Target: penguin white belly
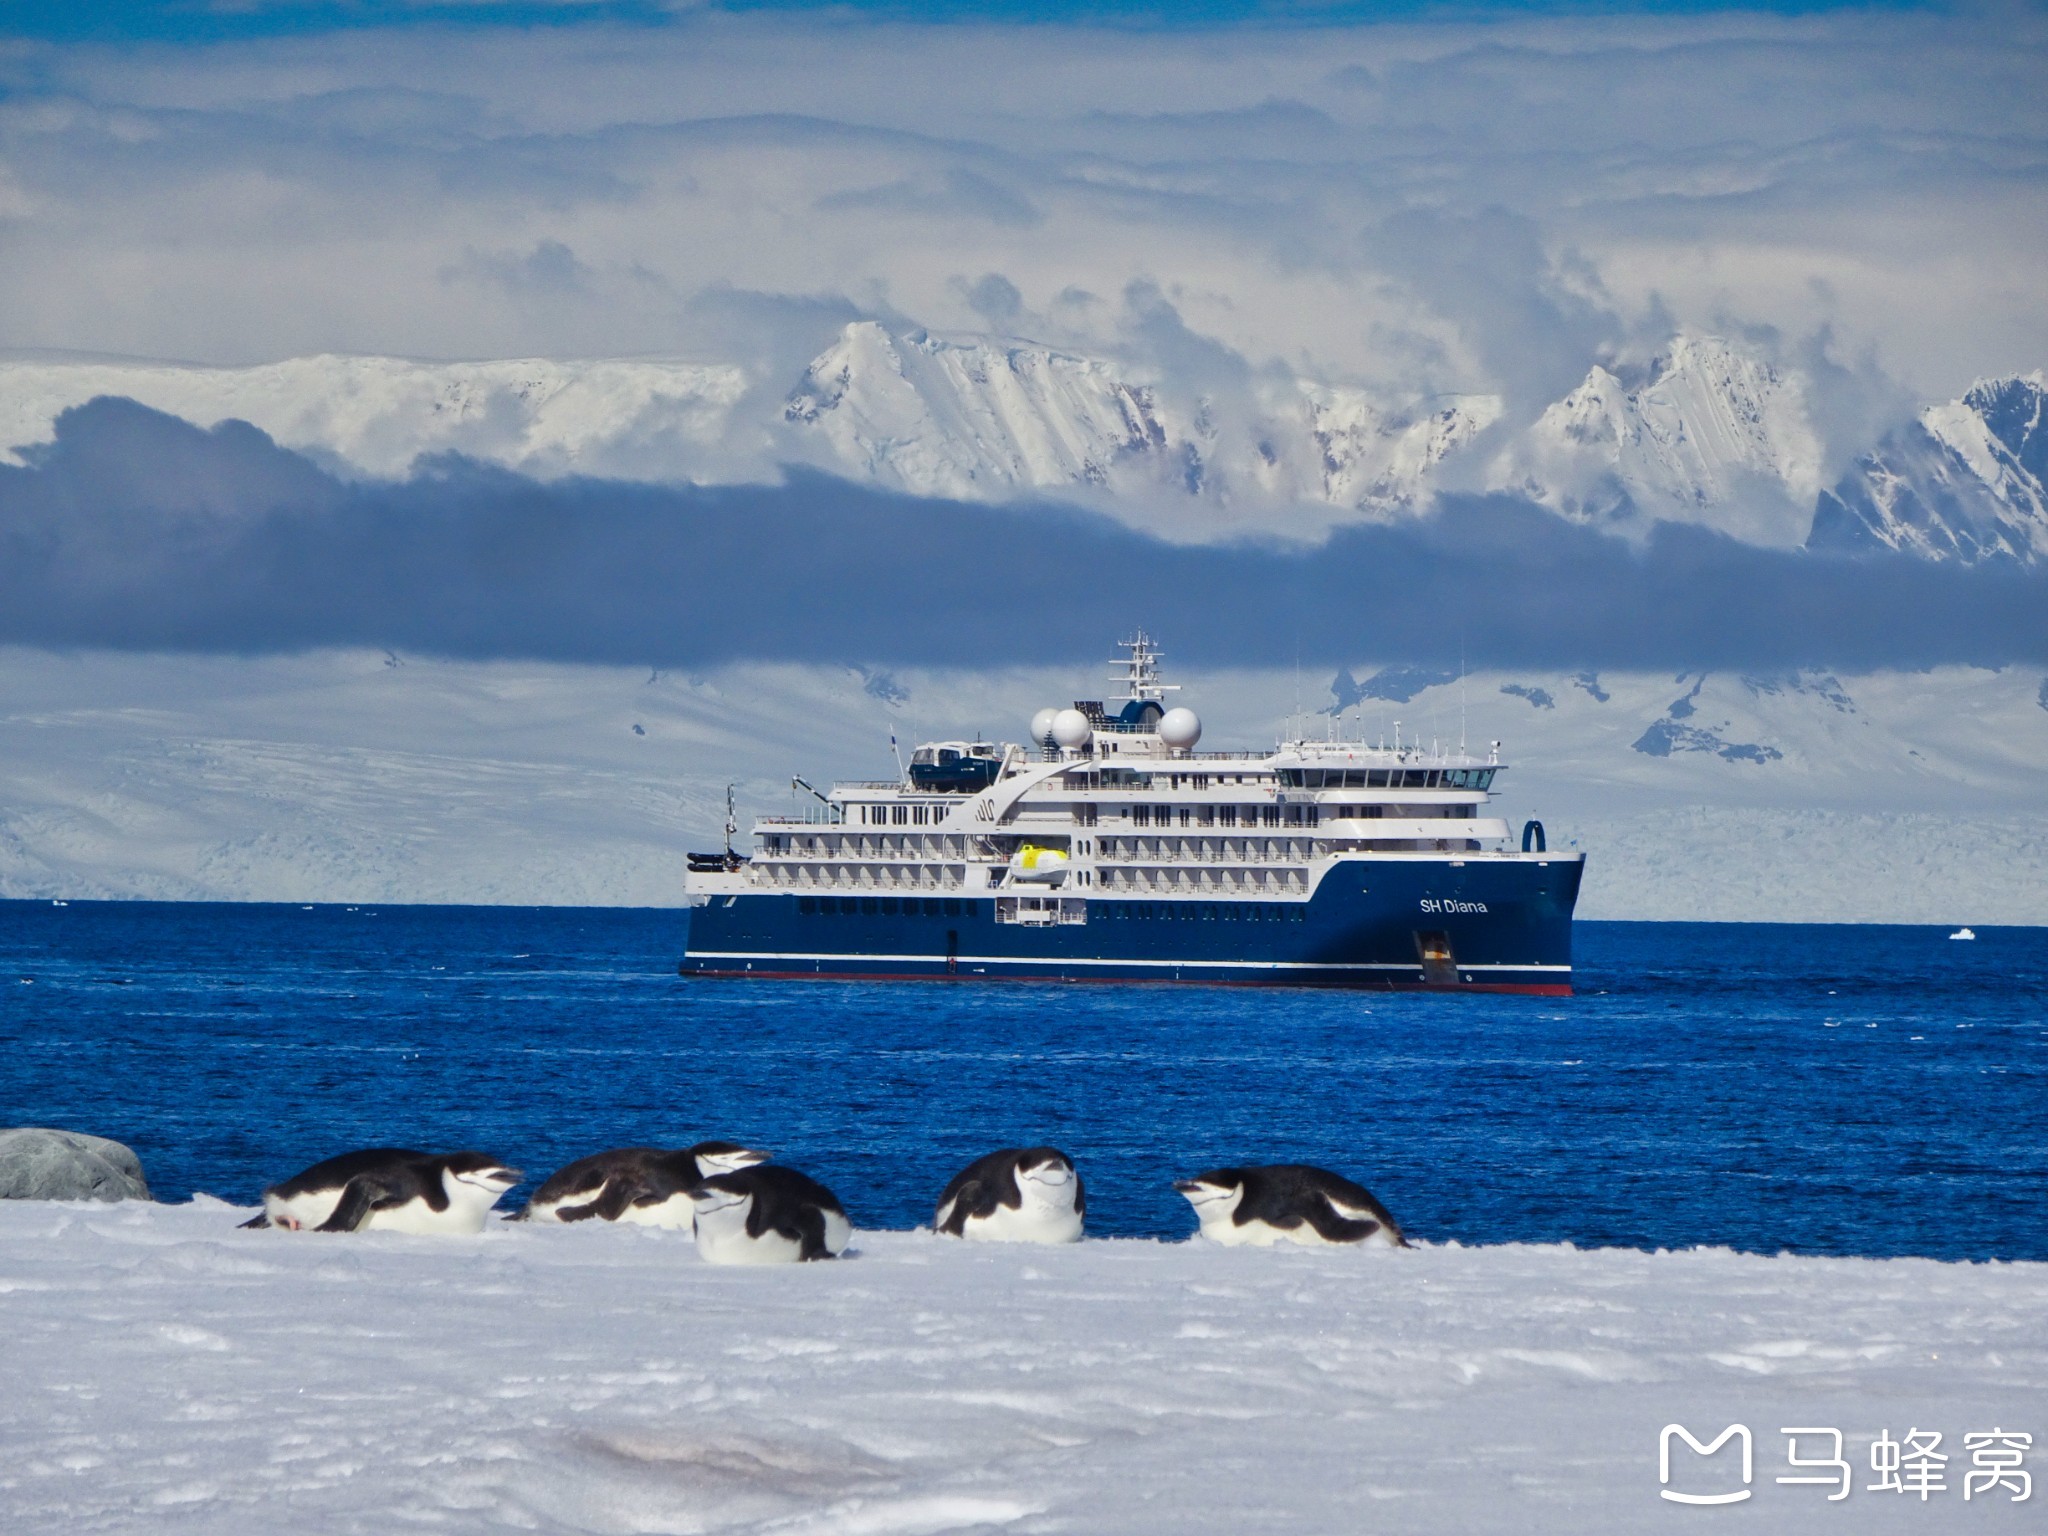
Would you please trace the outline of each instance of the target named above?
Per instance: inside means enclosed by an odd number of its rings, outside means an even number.
[[[339,1205],[344,1192],[343,1186],[297,1194],[287,1198],[268,1192],[264,1197],[264,1211],[273,1227],[311,1231],[325,1223]]]
[[[690,1230],[695,1219],[695,1204],[687,1194],[677,1193],[657,1203],[627,1206],[617,1219],[619,1223],[674,1230]]]
[[[574,1200],[564,1201],[531,1201],[527,1207],[526,1219],[532,1222],[566,1224],[560,1212],[564,1206],[584,1203],[586,1197],[578,1196]]]
[[[1273,1246],[1281,1242],[1298,1240],[1293,1233],[1265,1222],[1256,1220],[1242,1225],[1235,1223],[1227,1212],[1219,1218],[1203,1217],[1200,1228],[1200,1236],[1224,1246]]]
[[[850,1221],[841,1212],[822,1211],[824,1244],[827,1251],[836,1258],[843,1252],[850,1242],[852,1231]]]
[[[417,1198],[393,1207],[371,1211],[359,1230],[397,1232],[420,1235],[468,1235],[483,1231],[489,1206],[453,1200],[445,1210],[436,1211],[423,1199]]]
[[[970,1217],[962,1224],[961,1235],[968,1240],[1052,1245],[1078,1242],[1083,1234],[1083,1217],[1070,1205],[1056,1207],[1027,1201],[1019,1209],[1000,1204],[986,1217]]]
[[[754,1238],[747,1233],[748,1202],[742,1201],[707,1210],[699,1207],[695,1219],[696,1241],[700,1256],[708,1263],[727,1265],[769,1265],[801,1262],[802,1244],[771,1229]],[[828,1219],[827,1236],[830,1245],[831,1225]]]

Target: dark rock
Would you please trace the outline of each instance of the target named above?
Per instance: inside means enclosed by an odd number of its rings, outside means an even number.
[[[120,1201],[126,1199],[152,1199],[137,1155],[125,1145],[105,1138],[55,1129],[29,1127],[0,1130],[0,1199]]]

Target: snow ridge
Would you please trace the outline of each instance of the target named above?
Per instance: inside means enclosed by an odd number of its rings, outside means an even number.
[[[453,363],[325,354],[243,369],[126,362],[92,363],[10,360],[0,363],[0,450],[46,441],[58,413],[100,395],[119,395],[206,427],[228,417],[251,422],[278,442],[354,472],[383,477],[400,476],[423,454],[457,452],[542,476],[581,474],[690,479],[713,451],[749,382],[741,369],[727,365],[661,360],[511,360]],[[19,463],[19,451],[0,457]]]
[[[1502,404],[1492,396],[1447,396],[1400,410],[1356,388],[1296,381],[1264,384],[1232,412],[1207,397],[1183,401],[1154,381],[1107,362],[1021,341],[983,337],[943,338],[922,330],[896,336],[874,321],[849,323],[837,342],[813,362],[785,404],[784,417],[815,460],[913,494],[975,499],[1027,490],[1097,488],[1125,492],[1171,491],[1228,502],[1252,500],[1310,501],[1385,514],[1414,508],[1427,497],[1432,470],[1499,417]]]
[[[1680,336],[1650,366],[1645,381],[1633,389],[1617,373],[1596,365],[1579,386],[1549,408],[1495,466],[1495,488],[1518,491],[1576,521],[1621,524],[1654,518],[1702,524],[1751,542],[1784,547],[1796,545],[1806,533],[1806,512],[1819,490],[1823,448],[1808,413],[1803,380],[1721,338]]]
[[[2048,557],[2048,425],[2043,424],[2048,382],[2039,370],[2030,375],[1977,382],[1960,400],[1930,407],[1914,422],[1890,434],[1819,498],[1809,545],[1817,548],[1894,550],[1930,559],[1969,563],[2004,559],[2031,566]]]
[[[1236,527],[1281,527],[1306,509],[1383,520],[1424,513],[1444,484],[1477,484],[1527,497],[1573,520],[1633,532],[1659,520],[1697,524],[1764,547],[1896,551],[1934,560],[2038,562],[2048,557],[2048,388],[2041,373],[1978,382],[1961,399],[1933,406],[1868,450],[1832,488],[1822,487],[1823,448],[1803,375],[1725,337],[1679,335],[1644,370],[1596,365],[1573,390],[1478,462],[1506,407],[1492,394],[1441,395],[1405,401],[1276,369],[1206,393],[1141,365],[1002,336],[941,336],[860,320],[847,325],[790,388],[731,364],[664,359],[436,363],[328,354],[245,368],[30,358],[0,359],[0,461],[21,462],[20,447],[48,440],[57,414],[98,395],[121,395],[205,426],[234,417],[348,475],[403,476],[420,456],[455,452],[543,478],[584,475],[663,483],[763,482],[794,461],[913,495],[995,501],[1035,492],[1100,497],[1107,510],[1221,508]]]

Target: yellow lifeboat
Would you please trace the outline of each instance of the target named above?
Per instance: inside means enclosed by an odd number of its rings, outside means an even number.
[[[1010,863],[1013,881],[1024,883],[1029,882],[1055,884],[1063,880],[1067,872],[1069,861],[1068,854],[1062,849],[1026,844],[1017,850]]]

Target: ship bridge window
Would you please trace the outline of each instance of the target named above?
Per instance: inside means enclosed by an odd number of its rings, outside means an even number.
[[[1451,770],[1445,772],[1443,782],[1448,787],[1481,790],[1489,789],[1495,770],[1491,768]]]

